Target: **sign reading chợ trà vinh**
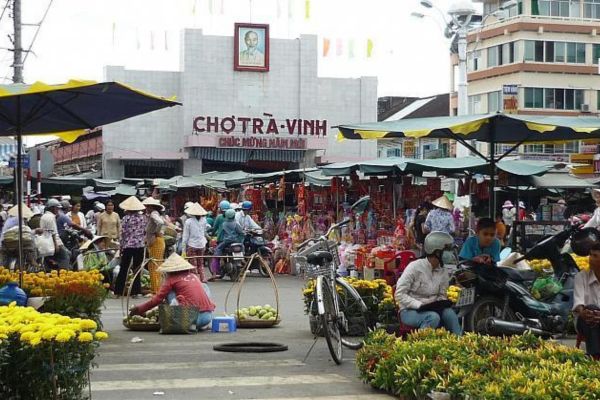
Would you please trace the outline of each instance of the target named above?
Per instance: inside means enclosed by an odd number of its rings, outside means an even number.
[[[271,114],[264,113],[262,117],[230,116],[221,117],[215,116],[198,116],[193,119],[193,134],[197,135],[206,133],[229,134],[275,135],[316,136],[326,136],[328,129],[328,121],[317,119],[303,119],[297,118],[277,119]]]

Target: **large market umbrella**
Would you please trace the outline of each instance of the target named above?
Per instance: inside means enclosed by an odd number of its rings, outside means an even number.
[[[61,85],[48,85],[40,82],[29,85],[13,85],[0,88],[0,136],[17,136],[17,173],[16,185],[19,225],[19,238],[18,265],[22,269],[22,245],[21,241],[22,231],[22,135],[55,134],[67,141],[73,141],[87,130],[92,129],[138,115],[181,104],[174,101],[152,95],[117,82],[96,83],[98,82],[73,80]]]
[[[600,117],[572,117],[521,115],[495,113],[495,114],[405,119],[372,123],[339,126],[339,139],[361,140],[370,139],[419,138],[431,138],[452,139],[458,141],[484,160],[489,164],[490,182],[490,213],[495,209],[495,184],[496,164],[524,143],[575,140],[596,139],[600,138]],[[470,144],[471,140],[488,143],[489,151],[486,155]],[[502,143],[513,145],[507,151],[501,154],[496,154],[496,144]]]

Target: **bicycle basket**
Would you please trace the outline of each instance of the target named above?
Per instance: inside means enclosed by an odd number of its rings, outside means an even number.
[[[306,273],[307,277],[311,278],[315,278],[319,276],[328,275],[329,275],[333,266],[330,264],[323,266],[316,265],[306,264]]]

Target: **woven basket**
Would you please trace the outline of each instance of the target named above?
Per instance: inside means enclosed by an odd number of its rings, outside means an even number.
[[[228,299],[233,288],[237,288],[236,310],[235,315],[237,327],[242,328],[269,328],[277,325],[281,322],[280,313],[279,293],[275,278],[269,265],[256,253],[248,261],[240,274],[240,280],[232,285],[226,296],[225,303],[225,311],[228,315],[227,309]],[[274,290],[275,296],[276,309],[275,320],[270,321],[268,320],[246,320],[248,319],[240,320],[237,315],[237,312],[240,308],[240,300],[243,286],[247,275],[246,273],[257,257],[259,257],[259,261],[262,262],[265,269],[268,273]]]
[[[142,264],[138,270],[133,276],[127,289],[127,296],[125,297],[125,301],[122,297],[122,311],[127,318],[127,320],[123,321],[123,325],[128,329],[134,331],[160,331],[160,323],[138,323],[133,321],[129,316],[129,308],[131,296],[130,296],[133,285],[133,283],[137,277],[137,276],[141,274],[144,268],[149,261],[147,258]]]
[[[160,329],[160,324],[158,323],[144,324],[146,323],[136,323],[131,320],[128,317],[128,320],[123,322],[123,325],[128,329],[134,331],[159,331]]]

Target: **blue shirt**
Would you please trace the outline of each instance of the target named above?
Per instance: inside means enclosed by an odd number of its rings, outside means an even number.
[[[61,211],[59,211],[59,215],[57,217],[57,224],[58,234],[61,235],[67,227],[71,227],[73,224],[71,220],[66,214]]]
[[[459,257],[465,260],[470,260],[477,256],[485,254],[490,256],[494,262],[500,262],[500,253],[501,247],[499,239],[495,239],[490,246],[482,248],[479,243],[479,238],[476,236],[470,236],[464,243],[460,252]]]

